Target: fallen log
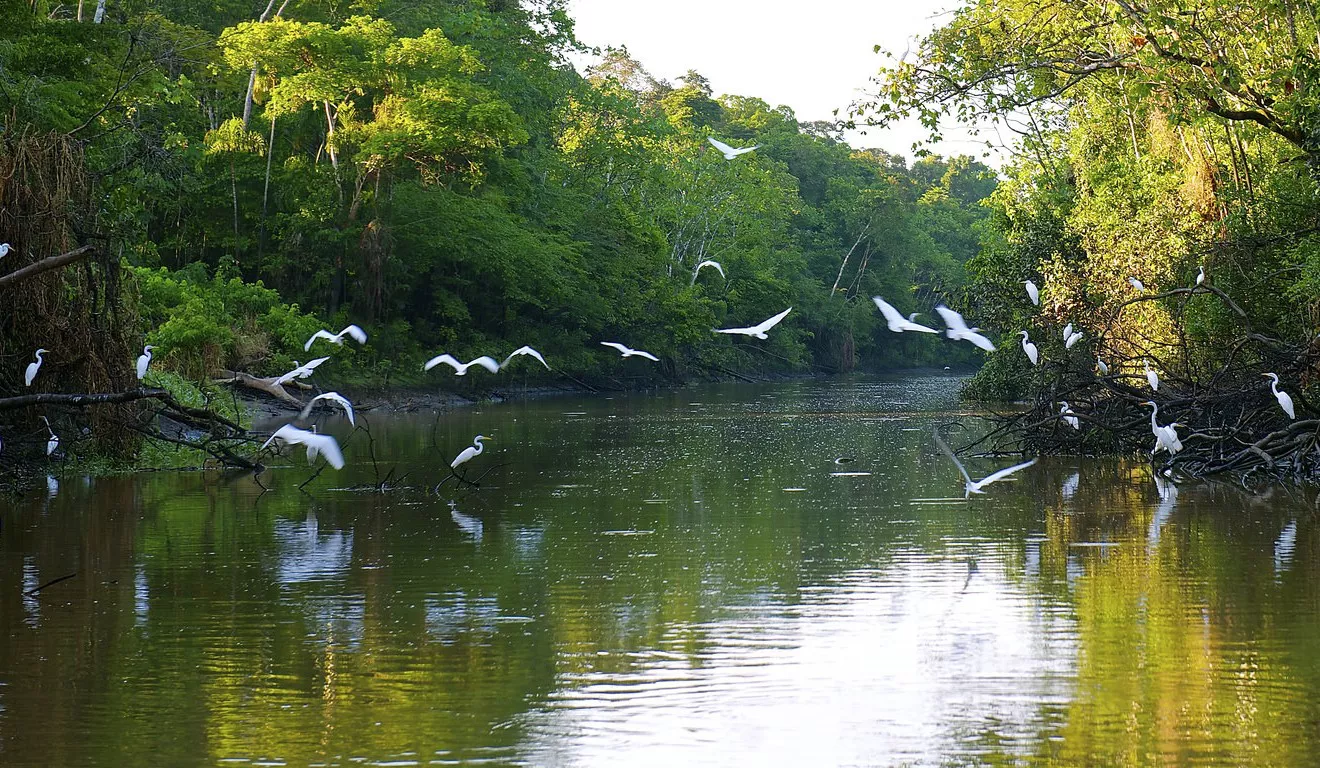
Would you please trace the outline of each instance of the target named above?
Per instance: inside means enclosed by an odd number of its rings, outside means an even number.
[[[244,372],[224,370],[217,372],[214,383],[236,385],[261,392],[301,409],[305,404],[286,390],[284,385],[275,383],[279,377],[270,377],[264,378],[253,376]],[[288,382],[300,388],[310,388],[300,382]]]

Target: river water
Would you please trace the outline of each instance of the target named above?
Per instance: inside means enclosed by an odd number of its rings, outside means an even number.
[[[1136,764],[1311,765],[1320,753],[1320,588],[1313,492],[1204,483],[1158,484],[1139,463],[1050,458],[964,501],[960,476],[931,443],[933,425],[978,425],[956,402],[957,379],[936,377],[705,387],[658,395],[547,399],[442,414],[368,415],[372,438],[333,418],[322,425],[343,439],[350,467],[313,478],[301,456],[256,481],[210,473],[158,473],[98,480],[64,477],[22,499],[0,499],[0,766],[250,765],[759,765]],[[471,465],[481,489],[431,488],[477,432],[496,438]],[[1012,460],[971,459],[968,469],[979,478]],[[394,471],[389,492],[358,488]],[[955,445],[972,433],[947,427]]]

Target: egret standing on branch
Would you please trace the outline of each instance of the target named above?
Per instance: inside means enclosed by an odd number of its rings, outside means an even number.
[[[475,457],[481,455],[484,449],[483,441],[493,439],[482,435],[477,435],[473,441],[473,445],[466,448],[455,457],[451,463],[451,472],[461,480],[467,482],[465,474],[458,474],[458,468]]]
[[[1101,358],[1097,356],[1096,361],[1096,367],[1101,376],[1108,376],[1110,371],[1109,367]]]
[[[994,344],[986,337],[978,333],[981,329],[973,327],[969,328],[960,314],[940,304],[936,309],[944,321],[947,327],[945,332],[947,337],[956,340],[965,340],[982,349],[991,352],[995,350]]]
[[[1147,361],[1143,359],[1144,372],[1146,379],[1152,390],[1158,392],[1160,384],[1159,378],[1156,372],[1150,369]]]
[[[1021,346],[1033,366],[1037,365],[1039,355],[1037,346],[1033,343],[1029,341],[1028,332],[1025,330],[1018,332],[1022,335]]]
[[[1142,293],[1146,292],[1146,288],[1140,280],[1134,277],[1129,277],[1128,282],[1137,292]]]
[[[456,376],[464,376],[472,366],[480,366],[493,373],[498,373],[500,367],[499,363],[489,356],[481,356],[467,363],[462,363],[452,356],[446,353],[428,360],[424,365],[424,371],[428,371],[441,364],[446,364],[454,368]]]
[[[40,348],[35,353],[36,360],[28,365],[25,372],[25,385],[30,387],[43,363],[43,359],[42,355],[48,351],[44,349]]]
[[[1061,401],[1059,413],[1065,423],[1075,430],[1080,430],[1080,422],[1077,416],[1075,415],[1067,401]]]
[[[906,319],[900,314],[896,308],[889,304],[881,297],[875,296],[873,301],[884,316],[889,330],[896,333],[901,333],[907,331],[935,334],[939,333],[935,329],[913,322],[912,318],[916,316],[916,312]]]
[[[1271,389],[1278,402],[1281,409],[1287,414],[1290,419],[1296,419],[1294,402],[1289,394],[1278,389],[1279,376],[1274,373],[1263,373],[1262,376],[1271,379]]]
[[[648,352],[630,348],[623,344],[615,342],[601,342],[602,345],[612,348],[620,352],[622,357],[626,359],[627,357],[637,356],[657,362],[660,362],[659,358]]]
[[[350,336],[360,344],[365,344],[367,340],[367,334],[358,326],[354,324],[346,327],[337,334],[333,334],[324,329],[317,331],[305,344],[305,351],[309,351],[311,347],[317,339],[324,339],[334,344],[339,345],[343,345],[343,337],[346,335]]]
[[[714,332],[718,333],[744,335],[751,336],[763,340],[768,338],[766,332],[780,322],[792,311],[792,306],[782,312],[770,318],[755,326],[739,328],[723,329],[715,329]]]
[[[49,435],[46,450],[46,455],[48,456],[52,455],[59,445],[60,441],[59,437],[54,433],[47,418],[43,415],[41,418],[47,427]]]
[[[136,361],[136,374],[139,381],[143,380],[146,374],[153,357],[152,350],[155,348],[151,345],[145,345],[143,354],[138,357]]]
[[[984,488],[1036,463],[1037,459],[1032,460],[997,471],[979,481],[973,481],[963,465],[956,457],[954,453],[940,437],[936,430],[933,435],[938,448],[953,462],[965,480],[965,499],[973,493],[984,493]]]
[[[1033,305],[1039,306],[1040,301],[1039,296],[1039,291],[1036,285],[1032,280],[1028,279],[1023,281],[1027,293]]]
[[[1156,447],[1152,452],[1152,456],[1162,449],[1172,455],[1178,453],[1184,448],[1177,434],[1176,423],[1165,426],[1159,426],[1157,422],[1158,406],[1154,401],[1146,401],[1142,404],[1152,408],[1151,418],[1151,431],[1156,440]]]
[[[1200,266],[1198,274],[1195,280],[1195,285],[1199,287],[1203,285],[1206,281],[1207,277],[1205,270],[1203,266]]]
[[[735,148],[717,140],[713,137],[708,137],[709,143],[722,153],[726,160],[732,160],[739,156],[753,151],[760,148],[760,144],[745,148]]]

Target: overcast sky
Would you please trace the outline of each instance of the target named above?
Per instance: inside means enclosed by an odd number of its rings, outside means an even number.
[[[910,36],[922,35],[938,24],[945,10],[958,5],[957,0],[815,0],[803,3],[772,3],[761,0],[569,0],[579,39],[586,44],[599,47],[624,45],[656,77],[672,80],[693,68],[709,79],[716,94],[729,93],[759,97],[774,105],[790,105],[800,121],[833,119],[836,107],[842,116],[886,59],[872,50],[877,45],[901,55]],[[911,158],[911,143],[925,136],[919,125],[906,125],[847,137],[854,145],[879,147]],[[963,135],[932,148],[943,154],[983,154],[984,144]]]

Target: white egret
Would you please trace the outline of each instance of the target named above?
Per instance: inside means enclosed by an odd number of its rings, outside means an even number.
[[[911,312],[907,317],[908,322],[915,322],[916,318],[921,314],[917,312]]]
[[[1060,401],[1060,414],[1066,424],[1075,430],[1080,430],[1080,422],[1077,416],[1075,415],[1067,401]]]
[[[309,338],[305,345],[305,351],[309,351],[314,342],[319,339],[324,339],[336,345],[342,345],[344,336],[349,336],[360,344],[365,344],[367,340],[367,335],[360,327],[355,324],[351,324],[343,329],[337,334],[333,334],[325,329],[319,330]]]
[[[139,381],[143,380],[146,374],[153,357],[152,350],[155,348],[151,345],[145,345],[143,354],[138,357],[135,364],[137,377]]]
[[[511,353],[500,365],[500,369],[507,367],[512,359],[517,356],[524,355],[533,357],[538,361],[548,370],[552,369],[545,360],[540,352],[529,346],[522,346]]]
[[[1025,330],[1019,331],[1022,337],[1021,344],[1023,350],[1033,366],[1038,365],[1039,354],[1037,346],[1029,340],[1028,332]]]
[[[1160,384],[1159,378],[1156,372],[1150,369],[1147,361],[1143,359],[1143,364],[1145,371],[1145,377],[1152,390],[1158,392]]]
[[[1156,440],[1156,447],[1152,452],[1152,456],[1162,449],[1173,455],[1183,450],[1183,445],[1177,434],[1176,427],[1179,426],[1175,423],[1165,426],[1159,426],[1157,422],[1158,406],[1154,401],[1146,401],[1142,404],[1152,408],[1151,419],[1151,431]]]
[[[40,417],[46,425],[48,430],[49,436],[46,448],[46,455],[50,457],[58,447],[60,440],[58,436],[53,431],[47,418],[44,415]]]
[[[760,145],[755,145],[751,147],[741,148],[736,148],[719,141],[713,137],[708,137],[709,143],[722,153],[726,160],[732,160],[739,156],[753,151],[760,148]]]
[[[754,337],[763,340],[768,338],[766,332],[780,322],[792,311],[792,306],[782,312],[768,319],[757,325],[748,327],[724,329],[714,329],[716,333],[745,335]]]
[[[1022,281],[1027,293],[1033,305],[1039,306],[1040,301],[1039,296],[1039,290],[1035,283],[1029,279]]]
[[[331,358],[327,357],[322,357],[310,361],[305,364],[299,364],[295,360],[296,367],[289,372],[281,376],[274,381],[274,385],[282,385],[297,379],[310,377],[314,373],[314,369]]]
[[[1096,362],[1096,367],[1101,376],[1105,376],[1109,375],[1110,370],[1108,365],[1099,357],[1097,355]]]
[[[965,340],[986,351],[994,351],[996,346],[986,337],[977,332],[982,330],[974,327],[969,328],[960,314],[940,304],[936,309],[944,321],[947,327],[945,332],[948,337],[955,340]]]
[[[657,362],[659,362],[659,358],[648,352],[640,350],[633,349],[623,344],[615,342],[601,342],[602,345],[612,348],[620,352],[623,358],[637,356]]]
[[[455,470],[473,458],[480,455],[484,449],[483,440],[494,440],[492,438],[481,435],[477,435],[473,441],[473,445],[466,448],[455,457],[451,464],[451,469]]]
[[[328,392],[315,396],[308,401],[300,415],[300,419],[305,420],[313,409],[318,401],[324,401],[336,403],[343,409],[351,425],[355,427],[355,415],[353,407],[350,401],[336,392]]]
[[[873,301],[886,319],[888,329],[893,332],[898,333],[909,331],[937,334],[935,329],[915,323],[913,319],[918,313],[914,313],[905,320],[896,308],[889,304],[882,297],[874,296]]]
[[[1145,292],[1146,288],[1142,282],[1138,279],[1134,277],[1128,277],[1128,283],[1138,292]]]
[[[1202,286],[1205,282],[1207,278],[1204,267],[1201,266],[1195,281],[1195,286]]]
[[[457,376],[464,376],[472,366],[480,366],[495,374],[499,371],[499,363],[489,356],[481,356],[467,363],[462,363],[449,354],[442,354],[427,361],[424,365],[424,370],[428,371],[442,363],[450,366],[454,369]]]
[[[43,359],[42,355],[49,350],[39,348],[35,353],[36,360],[28,365],[25,372],[25,385],[30,387],[43,363]]]
[[[1294,402],[1289,394],[1278,389],[1279,376],[1274,373],[1265,373],[1261,376],[1271,379],[1271,389],[1278,402],[1281,409],[1292,419],[1296,419]]]
[[[973,493],[984,493],[984,488],[1007,477],[1012,474],[1035,464],[1037,459],[1032,460],[1000,470],[978,481],[973,481],[965,468],[952,451],[939,436],[938,432],[933,432],[938,448],[951,459],[965,480],[965,499]]]
[[[11,250],[11,244],[7,243],[0,243],[0,258],[6,257]]]
[[[280,442],[295,445],[302,445],[306,447],[308,464],[313,463],[317,457],[323,455],[328,463],[336,469],[342,469],[345,463],[342,453],[336,440],[331,436],[296,428],[291,424],[287,424],[275,431],[261,447],[263,449],[276,442]]]
[[[1083,332],[1077,331],[1065,337],[1065,348],[1068,349],[1072,348],[1075,344],[1083,338]]]
[[[692,284],[694,284],[702,268],[711,267],[715,268],[720,275],[727,280],[727,277],[722,266],[719,262],[712,260],[704,260],[695,267],[692,278]]]

